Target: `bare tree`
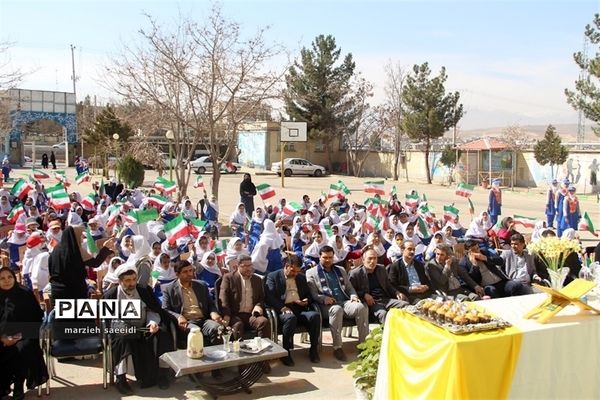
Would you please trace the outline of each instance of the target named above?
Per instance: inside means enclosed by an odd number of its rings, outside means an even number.
[[[286,66],[271,70],[269,62],[282,53],[281,46],[266,44],[263,28],[247,39],[241,34],[239,24],[225,19],[219,7],[215,6],[206,21],[201,26],[183,15],[173,31],[165,28],[148,15],[150,28],[139,32],[141,42],[133,46],[125,45],[122,53],[107,69],[110,88],[134,104],[144,103],[160,108],[163,118],[160,127],[174,132],[174,147],[177,164],[176,176],[181,195],[186,194],[191,172],[185,165],[190,161],[194,149],[201,143],[210,151],[213,165],[212,190],[214,195],[218,196],[221,166],[234,152],[236,145],[236,131],[239,124],[266,101],[277,97]]]
[[[25,74],[25,72],[20,68],[14,66],[8,53],[10,48],[14,45],[14,43],[3,40],[0,43],[0,90],[12,88],[19,84],[22,80]]]
[[[394,158],[393,179],[398,181],[398,167],[402,145],[402,138],[404,134],[403,126],[402,122],[403,118],[403,106],[402,95],[406,74],[400,63],[392,63],[390,60],[384,67],[386,76],[385,91],[387,99],[386,103],[390,114],[389,119],[392,126],[395,132],[394,139]],[[408,173],[406,177],[408,182]]]

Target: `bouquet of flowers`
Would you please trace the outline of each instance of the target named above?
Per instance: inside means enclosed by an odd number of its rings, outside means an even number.
[[[578,240],[570,239],[562,239],[555,237],[546,237],[534,243],[529,244],[527,247],[530,252],[537,255],[546,266],[552,280],[551,285],[553,289],[561,289],[564,279],[569,274],[569,268],[563,266],[566,259],[573,252],[579,253],[581,250],[581,246]]]

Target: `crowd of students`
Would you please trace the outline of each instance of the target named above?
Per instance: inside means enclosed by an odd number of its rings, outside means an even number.
[[[158,180],[153,189],[127,188],[117,181],[94,183],[88,196],[68,190],[68,181],[62,176],[58,185],[45,185],[38,178],[0,191],[0,222],[12,229],[1,244],[3,268],[0,272],[0,395],[7,396],[12,389],[14,398],[22,397],[24,381],[30,389],[48,379],[33,329],[19,333],[19,323],[41,324],[43,315],[37,304],[46,304],[46,312],[57,299],[77,299],[93,297],[142,299],[143,317],[136,326],[143,335],[111,337],[117,389],[123,394],[133,393],[125,375],[128,360],[132,360],[140,386],[168,387],[168,372],[157,367],[160,354],[185,345],[185,337],[192,326],[199,326],[208,343],[217,344],[224,329],[231,329],[236,341],[249,329],[266,338],[272,335],[266,307],[274,309],[283,329],[286,365],[293,366],[293,333],[297,324],[305,324],[311,338],[310,361],[319,363],[317,313],[330,322],[336,359],[347,360],[340,343],[343,318],[354,318],[361,342],[369,331],[369,321],[383,324],[388,309],[406,305],[434,295],[455,296],[470,300],[532,293],[531,283],[549,284],[549,275],[542,260],[527,251],[526,244],[555,234],[547,208],[548,221],[537,221],[529,239],[518,231],[518,220],[501,215],[502,194],[496,181],[490,191],[489,206],[463,228],[456,211],[437,215],[431,211],[424,196],[411,189],[402,201],[395,188],[389,194],[377,188],[364,203],[352,202],[350,192],[341,181],[335,189],[312,200],[309,195],[254,208],[255,186],[247,173],[240,187],[240,202],[228,218],[233,238],[224,241],[218,201],[206,193],[196,206],[187,196],[175,201],[173,185]],[[557,189],[551,193],[554,212],[562,208],[559,234],[566,238],[577,238],[576,208],[566,186],[567,195]],[[587,254],[571,254],[567,261],[571,269],[569,280],[577,277]],[[170,324],[176,328],[176,338],[170,337]],[[600,259],[599,249],[595,249],[596,260]]]

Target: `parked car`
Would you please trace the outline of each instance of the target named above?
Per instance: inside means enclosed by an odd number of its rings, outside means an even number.
[[[194,169],[199,174],[203,174],[207,172],[212,172],[212,160],[210,156],[202,156],[190,162],[190,168]],[[222,165],[222,169],[229,173],[236,173],[242,167],[240,163],[232,162],[232,170],[228,172],[225,168],[225,161]]]
[[[306,175],[318,177],[326,174],[326,168],[322,166],[314,164],[307,160],[299,158],[285,158],[284,163],[283,174],[287,177],[294,175]],[[277,173],[280,177],[281,173],[281,162],[276,162],[271,165],[271,171]]]
[[[65,142],[60,142],[58,143],[53,145],[52,148],[55,149],[64,149],[65,147]]]

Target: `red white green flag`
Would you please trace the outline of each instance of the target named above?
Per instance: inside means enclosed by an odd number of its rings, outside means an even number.
[[[449,220],[451,221],[455,221],[458,216],[459,212],[459,210],[455,207],[452,205],[448,205],[450,206],[445,206],[443,207],[444,211],[444,220],[448,221]]]
[[[54,177],[60,182],[67,186],[70,184],[67,178],[64,170],[56,170],[54,173]]]
[[[214,245],[214,250],[213,250],[218,260],[224,260],[224,259],[226,255],[226,251],[228,243],[228,240],[225,239],[217,241]]]
[[[338,186],[344,195],[347,196],[351,194],[351,192],[349,188],[347,186],[343,181],[339,180],[338,182]]]
[[[332,184],[331,183],[330,188],[328,195],[328,198],[336,197],[340,198],[344,196],[344,192],[342,187],[338,184]]]
[[[148,204],[152,205],[158,208],[162,208],[169,200],[165,197],[157,195],[150,195],[148,198]]]
[[[66,209],[70,208],[70,204],[71,205],[68,193],[64,190],[62,191],[58,191],[53,193],[50,203],[55,209]]]
[[[283,211],[286,215],[294,215],[299,212],[301,211],[302,207],[299,203],[295,202],[288,202],[284,208]]]
[[[32,176],[37,180],[48,179],[49,177],[49,175],[44,172],[40,170],[34,169],[32,169]]]
[[[364,230],[369,233],[375,231],[378,227],[380,223],[380,219],[373,215],[368,215],[366,220],[363,225]]]
[[[89,211],[93,211],[95,208],[95,195],[94,193],[90,193],[80,201],[81,205],[85,210]]]
[[[418,217],[417,227],[419,235],[423,238],[428,238],[432,235],[431,234],[428,227],[426,223],[423,219],[423,218]]]
[[[56,185],[45,189],[45,191],[48,197],[51,198],[54,193],[64,191],[65,189],[64,185],[61,183],[56,184]]]
[[[599,236],[598,235],[595,231],[595,229],[592,220],[587,212],[584,212],[584,215],[582,219],[579,224],[579,230],[592,232],[591,233],[595,236]]]
[[[521,225],[526,228],[534,228],[537,220],[536,218],[532,218],[519,215],[514,215],[513,217],[513,221],[515,225]]]
[[[204,188],[204,184],[202,175],[198,175],[196,179],[196,181],[193,186],[195,188]]]
[[[488,230],[488,235],[493,237],[497,235],[499,231],[502,227],[501,221],[499,220],[498,219],[497,223]]]
[[[419,196],[416,192],[415,194],[406,194],[405,197],[405,204],[408,206],[413,208],[418,206],[419,200],[420,202]]]
[[[87,170],[76,176],[76,183],[79,184],[90,181],[90,176],[88,171]]]
[[[384,182],[385,181],[368,181],[364,183],[364,190],[366,193],[370,193],[382,195],[385,195]]]
[[[469,206],[469,211],[470,215],[474,215],[475,210],[474,209],[474,205],[471,199],[469,198],[467,198]]]
[[[188,224],[181,214],[176,217],[171,220],[171,221],[164,225],[165,233],[169,241],[176,240],[187,235],[188,235],[189,231]]]
[[[11,224],[15,224],[21,216],[25,215],[25,211],[21,203],[12,209],[7,218],[7,219]]]
[[[91,254],[95,254],[98,253],[98,248],[90,229],[87,225],[86,232],[86,241],[88,249]]]
[[[12,195],[20,199],[24,199],[33,187],[30,183],[21,178],[16,182],[11,190],[11,195]]]
[[[397,194],[397,189],[395,185],[394,185],[391,190],[390,195],[392,196],[396,196]]]
[[[153,186],[163,193],[168,195],[173,193],[177,191],[177,186],[175,182],[166,179],[160,176],[158,176]]]
[[[457,186],[455,194],[459,196],[466,197],[470,197],[473,193],[474,189],[474,185],[470,185],[465,183],[459,183]]]
[[[256,189],[258,193],[263,201],[275,196],[276,194],[274,189],[268,184],[260,184],[256,186]]]
[[[208,222],[200,219],[192,219],[191,218],[189,227],[190,229],[190,233],[195,237],[197,237],[200,232],[204,230],[204,228],[207,223]]]
[[[236,172],[236,168],[234,164],[231,162],[229,161],[224,164],[224,168],[227,173],[232,173]]]

